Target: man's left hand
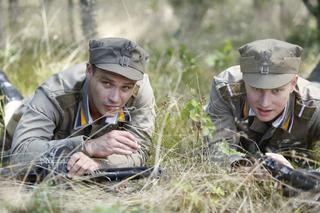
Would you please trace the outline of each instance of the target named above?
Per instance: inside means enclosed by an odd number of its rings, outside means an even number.
[[[70,158],[67,165],[68,172],[67,176],[71,178],[76,176],[80,176],[86,173],[92,172],[100,168],[100,163],[97,161],[89,157],[85,154],[82,152],[75,152]]]

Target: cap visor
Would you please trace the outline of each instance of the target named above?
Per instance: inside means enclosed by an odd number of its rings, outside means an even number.
[[[253,87],[263,89],[273,89],[278,88],[285,85],[285,84],[289,83],[296,74],[270,74],[266,75],[258,74],[251,74],[245,73],[244,75],[243,73],[243,78],[244,82],[248,84]]]
[[[138,81],[143,79],[143,72],[137,70],[127,66],[122,66],[118,64],[95,64],[95,66],[101,69],[118,74],[132,80]]]

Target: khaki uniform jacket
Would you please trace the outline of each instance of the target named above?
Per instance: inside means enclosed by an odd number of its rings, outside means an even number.
[[[22,163],[27,163],[39,157],[55,146],[67,145],[71,150],[80,151],[86,139],[89,137],[95,138],[105,133],[108,130],[102,128],[106,125],[102,122],[95,122],[87,128],[79,130],[74,129],[75,120],[79,103],[82,99],[81,90],[84,84],[86,78],[85,73],[86,68],[85,64],[79,64],[52,76],[37,89],[31,100],[26,102],[15,114],[9,124],[9,138],[14,131],[11,150],[12,155],[11,160],[11,164]],[[131,118],[131,123],[125,127],[127,131],[131,132],[138,138],[138,142],[142,148],[138,153],[130,155],[112,155],[107,158],[107,164],[113,167],[139,166],[144,164],[146,160],[151,141],[151,135],[154,129],[155,113],[154,107],[155,103],[153,92],[147,75],[145,74],[143,80],[137,82],[133,95],[126,104],[130,112]],[[15,124],[19,122],[15,129]]]
[[[302,161],[303,157],[312,158],[319,161],[314,151],[320,144],[316,142],[320,139],[320,87],[315,86],[305,79],[299,77],[295,91],[290,96],[284,116],[283,121],[276,127],[270,124],[259,121],[255,116],[249,116],[249,107],[247,103],[246,93],[244,84],[240,70],[240,66],[233,66],[214,77],[211,90],[209,103],[205,109],[211,118],[216,128],[213,139],[209,140],[209,149],[210,157],[221,164],[226,166],[242,158],[238,151],[242,153],[251,154],[270,152],[280,153],[296,162],[299,166],[306,167],[310,165],[305,165],[306,161]],[[225,150],[222,145],[223,141],[229,143],[230,150]]]

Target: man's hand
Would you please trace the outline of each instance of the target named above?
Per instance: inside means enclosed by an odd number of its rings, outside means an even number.
[[[89,140],[85,145],[85,150],[88,154],[89,156],[94,157],[103,158],[113,154],[129,155],[135,153],[139,148],[140,150],[140,145],[136,142],[136,138],[130,132],[117,130],[113,130],[113,131],[107,133],[98,138]]]
[[[271,158],[281,163],[286,166],[288,166],[288,167],[293,169],[293,167],[289,161],[282,155],[274,153],[265,153],[266,156]]]
[[[240,163],[239,161],[238,164],[232,165],[231,171],[238,173],[242,175],[248,176],[249,175],[260,180],[264,180],[269,178],[267,170],[262,167],[260,162],[257,160],[242,159]]]
[[[99,162],[92,159],[82,152],[75,152],[70,158],[67,165],[68,172],[67,176],[69,177],[80,176],[86,173],[92,172],[100,168],[100,164]]]

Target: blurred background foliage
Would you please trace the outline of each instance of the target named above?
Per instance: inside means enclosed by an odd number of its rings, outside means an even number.
[[[120,36],[135,40],[142,44],[150,53],[149,73],[153,83],[157,89],[156,93],[159,100],[177,87],[175,95],[181,94],[186,95],[191,94],[191,88],[196,88],[198,94],[207,95],[210,88],[210,82],[213,75],[238,62],[237,48],[244,44],[253,40],[265,38],[275,38],[289,41],[300,45],[305,48],[304,61],[302,68],[302,75],[307,76],[319,60],[319,22],[320,4],[318,0],[295,0],[242,0],[237,2],[230,0],[141,0],[137,1],[127,0],[70,0],[66,1],[40,0],[23,1],[19,0],[0,0],[0,66],[4,69],[25,95],[30,95],[36,86],[52,73],[57,72],[71,64],[86,61],[88,40],[95,37]]]
[[[9,189],[0,190],[0,197],[12,212],[59,212],[69,205],[75,212],[97,206],[92,212],[126,212],[129,208],[132,212],[149,211],[206,212],[230,211],[263,212],[267,209],[277,211],[285,209],[303,211],[300,204],[293,200],[285,200],[275,189],[270,182],[260,183],[253,182],[249,175],[245,178],[232,174],[228,175],[213,166],[198,155],[204,146],[202,138],[215,130],[211,122],[202,110],[207,101],[211,85],[212,77],[226,68],[238,63],[238,48],[245,43],[264,38],[276,38],[298,44],[305,49],[301,71],[301,76],[308,77],[311,72],[319,77],[320,67],[320,0],[153,0],[0,0],[0,66],[25,96],[30,96],[37,86],[52,74],[60,71],[73,64],[87,61],[88,41],[96,37],[125,37],[136,41],[142,45],[150,54],[147,70],[156,96],[157,110],[156,131],[153,139],[155,148],[152,150],[150,164],[159,162],[167,173],[159,185],[148,182],[143,186],[132,184],[126,187],[119,185],[113,186],[113,192],[118,194],[117,199],[99,188],[84,194],[83,190],[73,190],[68,198],[73,202],[66,202],[64,189],[62,194],[34,192],[35,196],[30,201],[5,193]],[[60,203],[49,201],[48,195],[55,195]],[[15,204],[13,200],[21,200],[27,202],[27,206]],[[99,201],[110,206],[97,207]],[[308,203],[309,199],[299,199]],[[11,190],[16,192],[16,187]]]

